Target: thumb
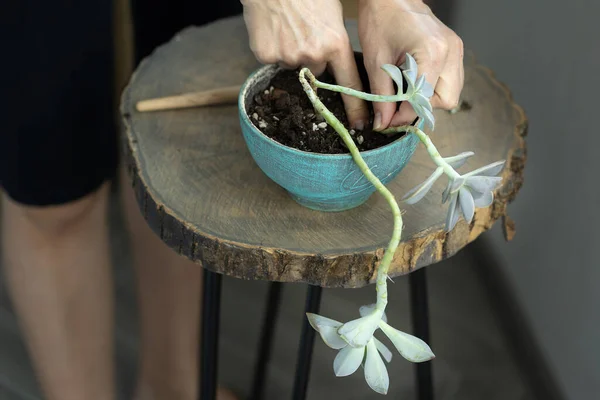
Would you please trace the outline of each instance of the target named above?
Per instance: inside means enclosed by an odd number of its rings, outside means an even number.
[[[394,95],[395,93],[393,80],[390,77],[381,67],[385,63],[379,63],[377,59],[392,59],[379,56],[375,57],[369,59],[365,58],[365,67],[369,76],[370,88],[370,92],[374,94],[385,95]],[[382,130],[388,127],[393,116],[397,108],[397,104],[393,102],[373,102],[374,118],[373,125],[373,129],[377,131]]]
[[[406,101],[403,101],[400,106],[398,111],[393,117],[390,123],[390,126],[395,127],[409,125],[413,123],[417,117],[417,115],[413,108],[411,104]]]

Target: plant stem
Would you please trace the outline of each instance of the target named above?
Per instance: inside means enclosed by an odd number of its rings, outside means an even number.
[[[434,163],[439,167],[441,167],[446,175],[453,179],[460,178],[461,176],[448,162],[444,160],[427,134],[415,126],[409,125],[405,125],[403,126],[393,127],[380,131],[384,134],[388,134],[402,132],[407,132],[414,133],[424,145]]]
[[[394,254],[399,244],[403,225],[400,209],[394,196],[372,172],[360,154],[349,133],[342,123],[337,119],[333,113],[328,110],[318,97],[315,90],[307,80],[305,76],[307,74],[312,84],[316,84],[316,80],[308,68],[303,68],[300,72],[299,77],[304,90],[312,103],[315,109],[326,121],[339,134],[349,150],[355,162],[365,177],[369,180],[388,202],[392,210],[394,223],[393,234],[386,251],[377,271],[377,279],[376,283],[377,297],[376,309],[380,314],[384,311],[388,301],[387,284],[387,274]]]
[[[311,86],[345,94],[373,102],[396,102],[408,100],[414,95],[414,92],[409,94],[381,95],[372,94],[341,86],[325,83],[320,81],[310,73],[309,78]]]

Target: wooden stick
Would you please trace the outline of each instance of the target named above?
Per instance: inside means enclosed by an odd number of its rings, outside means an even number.
[[[241,87],[240,85],[233,86],[176,95],[139,101],[136,105],[136,109],[141,112],[155,111],[188,108],[200,106],[231,104],[237,103],[238,98]]]

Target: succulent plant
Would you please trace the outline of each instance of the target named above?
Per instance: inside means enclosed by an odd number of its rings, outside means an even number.
[[[409,191],[402,199],[406,204],[414,204],[421,200],[429,191],[433,185],[445,172],[448,176],[448,184],[442,195],[442,204],[449,202],[448,212],[446,222],[446,230],[450,231],[454,228],[461,214],[467,222],[471,223],[476,208],[484,208],[489,206],[493,203],[494,191],[502,182],[502,178],[495,176],[504,168],[505,161],[495,162],[462,175],[456,173],[455,169],[463,165],[467,158],[475,153],[469,152],[452,157],[440,158],[437,162],[440,166],[422,183]]]
[[[389,102],[408,101],[425,126],[434,129],[435,121],[430,100],[434,90],[423,75],[419,76],[416,62],[410,54],[406,54],[405,62],[399,67],[387,63],[381,67],[398,86],[396,95],[386,96],[366,93],[341,86],[319,82],[306,67],[300,71],[299,78],[304,90],[316,110],[341,137],[361,171],[387,201],[394,217],[394,226],[392,236],[378,268],[376,281],[377,299],[376,304],[360,307],[360,318],[344,323],[319,315],[307,313],[307,317],[311,325],[320,335],[325,344],[339,352],[334,361],[335,376],[346,376],[355,372],[362,363],[364,367],[365,379],[371,388],[378,393],[386,394],[389,387],[389,377],[381,356],[387,361],[391,361],[392,355],[388,348],[373,336],[380,328],[404,358],[412,362],[421,362],[433,359],[435,355],[425,341],[389,326],[385,312],[388,302],[387,283],[389,266],[400,241],[403,223],[399,206],[393,195],[370,170],[343,124],[330,112],[315,93],[319,88],[338,92],[375,102]],[[416,135],[424,146],[437,168],[425,181],[408,192],[403,199],[406,204],[415,204],[426,196],[436,181],[444,174],[448,177],[448,184],[442,196],[442,203],[449,202],[446,224],[446,231],[453,230],[461,214],[470,223],[477,208],[492,205],[493,193],[503,179],[496,176],[502,169],[505,161],[498,161],[462,175],[456,171],[475,153],[466,152],[450,157],[442,157],[428,135],[416,126],[407,125],[383,130],[382,134],[405,132]],[[408,84],[405,91],[403,76]]]
[[[432,130],[435,128],[435,121],[431,104],[429,99],[433,96],[434,90],[432,86],[426,79],[426,75],[424,74],[417,78],[417,65],[414,59],[410,54],[406,54],[405,61],[400,67],[390,64],[384,64],[382,68],[392,79],[398,87],[398,94],[401,94],[403,86],[402,75],[406,80],[408,86],[405,95],[408,96],[407,101],[411,104],[417,115],[423,119],[426,125]]]
[[[365,344],[359,344],[351,345],[339,332],[339,328],[343,326],[343,323],[315,314],[308,313],[307,317],[312,327],[319,333],[325,344],[331,348],[339,351],[334,360],[333,367],[336,376],[341,377],[353,374],[362,365],[364,369],[365,381],[375,391],[382,394],[386,394],[389,387],[389,376],[382,358],[389,363],[392,359],[392,352],[372,334],[366,336]],[[422,340],[406,333],[399,331],[387,324],[387,319],[385,312],[377,323],[377,328],[382,330],[395,347],[404,358],[412,362],[421,362],[430,360],[435,357],[429,346]],[[366,317],[376,305],[367,306],[362,306],[359,311],[361,316]]]

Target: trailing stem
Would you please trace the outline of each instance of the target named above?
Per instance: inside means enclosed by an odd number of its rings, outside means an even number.
[[[387,274],[392,260],[400,241],[403,223],[399,206],[394,196],[372,172],[365,162],[347,130],[331,111],[330,112],[317,96],[316,89],[312,86],[317,82],[313,74],[308,69],[304,68],[300,72],[299,78],[304,90],[312,103],[315,109],[326,121],[339,134],[349,150],[355,162],[361,171],[365,176],[375,187],[387,201],[392,209],[394,225],[393,230],[393,234],[386,251],[377,271],[377,279],[376,283],[377,297],[376,309],[379,313],[383,313],[387,304]],[[308,75],[309,82],[305,75]]]
[[[384,134],[389,134],[401,132],[409,132],[416,135],[426,148],[433,162],[439,167],[443,169],[444,173],[452,179],[460,178],[460,176],[447,160],[441,156],[437,149],[427,134],[415,126],[409,125],[402,126],[394,127],[380,131]]]
[[[328,84],[317,80],[313,77],[310,82],[318,88],[324,89],[353,96],[367,101],[376,102],[396,102],[408,100],[411,96],[411,94],[399,94],[390,96],[388,95],[383,95],[371,94],[340,86],[336,85]]]
[[[321,88],[357,97],[368,101],[391,102],[405,100],[409,102],[419,117],[419,126],[429,126],[433,131],[435,122],[429,98],[434,94],[433,88],[425,80],[423,75],[417,79],[417,65],[412,57],[407,53],[403,71],[392,65],[382,65],[383,70],[398,84],[398,94],[390,96],[373,95],[343,87],[319,82],[307,68],[300,70],[299,79],[314,108],[339,135],[352,155],[354,161],[364,175],[387,201],[392,209],[394,224],[393,234],[377,272],[377,301],[375,305],[363,306],[360,310],[360,318],[343,323],[315,314],[307,313],[309,321],[328,346],[339,351],[334,361],[335,376],[346,376],[353,373],[363,364],[367,383],[376,392],[386,394],[389,386],[389,378],[379,352],[388,362],[392,359],[390,351],[373,336],[375,330],[381,329],[404,358],[412,362],[429,361],[435,357],[429,346],[419,338],[397,330],[386,323],[384,313],[388,300],[387,288],[388,270],[401,238],[403,223],[399,206],[394,196],[369,169],[349,133],[340,121],[326,107],[317,96],[317,90]],[[402,200],[405,204],[415,204],[426,195],[438,178],[445,174],[448,178],[448,185],[442,196],[442,203],[449,201],[448,214],[446,220],[446,231],[451,231],[462,214],[468,224],[472,221],[476,207],[487,207],[493,203],[494,191],[503,179],[496,176],[503,167],[504,161],[495,162],[462,175],[456,171],[474,152],[464,152],[454,156],[442,157],[427,134],[415,126],[407,125],[383,130],[382,134],[406,132],[415,134],[425,147],[437,168],[425,181],[408,192]],[[409,85],[403,95],[403,76]]]

